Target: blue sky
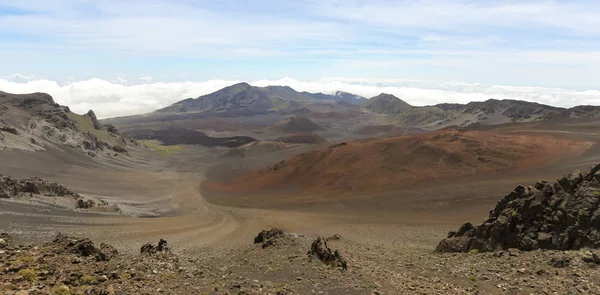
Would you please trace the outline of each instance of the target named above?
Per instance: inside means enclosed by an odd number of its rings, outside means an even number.
[[[597,1],[517,1],[413,0],[401,1],[383,0],[361,1],[352,0],[244,1],[133,0],[129,1],[103,0],[92,1],[66,0],[0,0],[0,77],[7,81],[25,82],[15,76],[54,81],[60,85],[97,78],[111,82],[129,85],[162,82],[206,81],[215,79],[256,81],[263,79],[278,80],[286,76],[302,81],[319,81],[332,77],[375,81],[385,79],[445,81],[526,87],[562,88],[582,91],[599,89],[600,63],[600,6]]]

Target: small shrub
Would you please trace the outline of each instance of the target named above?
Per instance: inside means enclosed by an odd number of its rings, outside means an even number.
[[[469,280],[470,279],[472,281],[476,281],[477,280],[476,276],[470,276]]]
[[[89,276],[85,275],[81,277],[80,282],[83,285],[97,285],[98,283],[98,281],[96,277],[92,276]]]
[[[119,277],[123,280],[130,279],[131,277],[132,276],[128,273],[121,273]]]
[[[477,249],[473,249],[469,251],[468,254],[478,254],[479,252],[479,250]]]
[[[23,269],[19,270],[18,274],[22,276],[23,276],[24,279],[30,282],[34,282],[37,277],[36,271],[34,269],[28,268],[30,269]]]
[[[32,263],[35,259],[33,256],[29,255],[28,255],[22,254],[24,255],[20,255],[17,259],[17,262],[24,263]]]
[[[62,285],[63,286],[58,286],[53,288],[50,292],[50,295],[70,295],[72,294],[68,286]]]

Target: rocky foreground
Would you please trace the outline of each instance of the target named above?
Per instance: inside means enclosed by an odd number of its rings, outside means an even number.
[[[455,232],[450,232],[448,237],[439,244],[436,251],[445,252],[490,251],[512,248],[527,250],[543,249],[574,250],[585,248],[600,248],[600,164],[591,169],[590,173],[584,173],[576,171],[559,179],[556,183],[552,184],[546,181],[539,181],[533,186],[525,187],[520,185],[503,198],[490,213],[488,219],[482,224],[475,227],[470,223],[465,223]]]
[[[71,209],[82,209],[91,210],[97,212],[106,212],[119,213],[121,209],[116,205],[111,205],[107,202],[103,200],[84,197],[75,191],[64,185],[37,177],[32,177],[24,179],[20,179],[0,174],[0,199],[9,199],[19,201],[35,202],[35,203],[59,205]]]
[[[486,253],[461,253],[439,254],[431,250],[406,246],[390,247],[349,241],[338,235],[315,239],[275,229],[261,232],[254,241],[236,248],[218,251],[207,250],[193,253],[179,253],[164,240],[143,245],[138,253],[120,253],[108,244],[95,245],[88,239],[59,235],[51,242],[41,245],[16,245],[8,235],[0,235],[0,293],[13,295],[36,294],[100,294],[104,295],[131,294],[600,294],[600,262],[591,251],[535,251],[523,252],[516,249]]]

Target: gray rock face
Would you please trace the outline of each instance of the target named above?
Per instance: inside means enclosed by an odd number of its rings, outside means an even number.
[[[96,130],[101,130],[103,129],[103,125],[99,122],[93,110],[89,110],[86,115],[91,119],[93,126]]]
[[[545,181],[539,181],[532,187],[517,186],[514,190],[503,198],[490,213],[489,217],[483,224],[476,226],[466,223],[456,232],[449,233],[448,238],[441,241],[435,252],[467,252],[472,250],[487,251],[512,248],[524,250],[546,249],[569,250],[584,248],[600,248],[600,163],[588,173],[583,173],[576,171],[561,178],[555,183],[551,184]]]
[[[35,194],[53,197],[57,196],[59,197],[70,196],[79,200],[80,195],[67,187],[57,183],[49,181],[36,177],[32,177],[25,179],[16,179],[9,176],[4,176],[0,175],[0,198],[7,198],[16,197],[23,193]]]

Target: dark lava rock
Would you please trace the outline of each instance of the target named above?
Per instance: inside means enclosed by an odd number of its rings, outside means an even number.
[[[106,130],[110,133],[117,135],[120,135],[120,133],[118,129],[112,124],[105,124],[104,126]]]
[[[114,258],[118,255],[118,251],[112,246],[104,243],[101,243],[97,253],[96,258],[99,261],[108,261],[113,258]]]
[[[93,134],[89,132],[83,134],[88,139],[83,141],[83,148],[90,151],[105,150],[105,148],[107,148],[111,149],[112,147],[107,143],[101,140],[96,136]]]
[[[338,250],[333,251],[329,248],[325,239],[319,237],[313,241],[310,251],[307,253],[311,258],[316,257],[324,263],[336,267],[340,267],[347,270],[347,263],[341,255]]]
[[[19,135],[19,134],[18,130],[12,127],[8,126],[3,126],[5,127],[0,127],[0,131],[2,131],[10,133],[15,135]]]
[[[486,221],[482,224],[476,226],[466,223],[460,227],[458,231],[449,233],[448,238],[441,241],[437,247],[435,252],[467,252],[471,250],[488,251],[512,248],[523,250],[546,249],[569,250],[584,248],[600,248],[600,164],[591,169],[589,173],[574,172],[559,179],[553,184],[543,181],[538,181],[534,187],[519,186],[503,198],[490,213]]]
[[[61,197],[68,196],[78,199],[81,196],[67,187],[57,183],[49,181],[36,177],[32,177],[25,179],[18,179],[8,176],[4,176],[0,174],[0,198],[5,198],[16,197],[23,193],[35,194],[53,197]]]
[[[60,247],[67,252],[75,254],[82,257],[95,257],[97,261],[107,261],[119,254],[114,247],[106,244],[101,244],[100,249],[96,248],[91,240],[87,238],[82,238],[69,236],[59,233],[55,238],[52,243]]]
[[[99,122],[93,110],[89,110],[86,115],[91,119],[93,126],[96,130],[101,130],[103,129],[103,125]]]
[[[119,153],[127,153],[128,151],[124,147],[118,146],[114,146],[113,145],[112,150]]]
[[[140,253],[143,254],[154,254],[160,252],[168,252],[171,250],[168,246],[167,241],[161,238],[158,243],[157,245],[156,245],[149,243],[144,244],[140,249]]]
[[[76,208],[79,209],[87,209],[94,208],[96,205],[96,203],[92,200],[91,199],[86,201],[82,200],[84,199],[79,199],[77,202]]]
[[[284,233],[282,229],[276,228],[274,228],[270,230],[264,230],[259,233],[254,239],[254,243],[257,244],[261,243],[262,244],[262,248],[265,248],[274,244],[275,240],[279,238],[284,236]]]

